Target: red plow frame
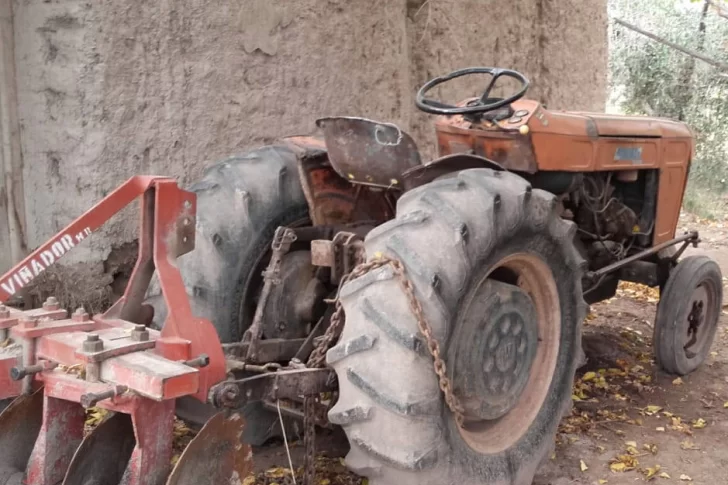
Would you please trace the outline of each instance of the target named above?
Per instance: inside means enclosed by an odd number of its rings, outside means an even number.
[[[0,457],[0,485],[15,483],[37,485],[76,484],[100,473],[118,483],[133,485],[165,483],[171,468],[175,399],[188,395],[206,403],[212,386],[226,380],[225,357],[214,325],[193,315],[180,272],[175,265],[176,258],[194,249],[196,194],[180,189],[172,178],[134,176],[0,278],[0,302],[4,302],[135,199],[141,197],[141,219],[138,260],[123,296],[106,313],[90,317],[82,307],[69,316],[52,297],[40,309],[21,311],[0,305],[0,337],[13,341],[0,352],[0,400],[19,396],[0,416],[0,451],[15,447],[19,452]],[[226,437],[238,452],[219,467],[218,473],[248,474],[250,462],[249,450],[238,441],[244,422],[237,416],[224,417],[222,412],[205,427],[227,428]],[[160,332],[146,327],[151,321],[150,308],[141,305],[155,269],[169,313]],[[85,409],[94,405],[115,413],[84,440]],[[193,475],[174,472],[167,483],[193,483]],[[126,466],[112,470],[108,466],[108,453],[127,462]],[[202,431],[196,439],[208,439]],[[103,440],[107,448],[97,446]]]

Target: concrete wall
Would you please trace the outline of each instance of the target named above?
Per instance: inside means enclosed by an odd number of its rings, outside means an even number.
[[[184,184],[195,179],[207,162],[284,135],[312,133],[316,117],[327,115],[361,115],[393,122],[412,132],[427,154],[433,137],[428,118],[415,110],[413,99],[417,87],[428,78],[467,65],[494,65],[522,70],[533,80],[532,96],[545,100],[551,107],[603,110],[606,91],[606,0],[535,0],[531,1],[469,0],[244,0],[224,2],[197,0],[138,0],[131,2],[64,0],[14,0],[15,45],[25,196],[26,241],[29,248],[39,244],[134,173],[177,176]],[[69,255],[69,263],[87,262],[84,271],[107,275],[99,281],[108,284],[119,256],[111,252],[135,237],[134,214],[126,213]],[[467,93],[462,89],[442,94],[454,99]]]

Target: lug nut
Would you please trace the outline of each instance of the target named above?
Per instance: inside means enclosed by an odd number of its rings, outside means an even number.
[[[100,352],[103,348],[103,342],[100,338],[98,334],[92,333],[88,333],[82,347],[83,352],[91,353],[96,352]]]
[[[149,333],[145,325],[140,325],[138,324],[134,326],[131,335],[131,339],[135,341],[139,341],[140,342],[149,340]]]
[[[60,305],[58,301],[54,296],[51,296],[47,298],[47,299],[43,304],[43,310],[50,311],[52,311],[60,309]]]

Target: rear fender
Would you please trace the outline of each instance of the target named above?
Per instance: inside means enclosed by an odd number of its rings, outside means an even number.
[[[441,157],[427,164],[414,167],[404,172],[402,176],[404,190],[408,191],[425,184],[450,173],[455,173],[463,170],[479,168],[487,168],[498,171],[506,170],[500,164],[486,158],[471,154],[457,153]]]
[[[299,179],[308,205],[311,222],[315,226],[329,225],[334,226],[364,221],[380,224],[394,217],[394,205],[398,190],[388,190],[370,191],[341,176],[333,165],[323,137],[286,137],[284,141],[297,155],[298,161]]]

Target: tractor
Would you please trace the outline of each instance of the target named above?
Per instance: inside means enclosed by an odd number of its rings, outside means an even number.
[[[530,80],[515,70],[479,67],[459,70],[426,82],[416,94],[416,107],[435,116],[438,158],[425,163],[413,139],[394,124],[341,115],[317,120],[317,136],[294,136],[215,163],[186,191],[173,178],[134,176],[0,278],[0,363],[0,397],[7,404],[0,417],[0,485],[164,485],[240,483],[252,472],[252,448],[276,436],[304,438],[304,483],[314,485],[315,434],[322,428],[342,429],[349,441],[346,465],[374,485],[528,485],[554,445],[558,422],[571,409],[574,372],[585,359],[581,346],[581,326],[591,304],[614,296],[621,280],[660,288],[654,331],[654,357],[664,372],[684,376],[699,367],[710,351],[722,306],[722,275],[716,263],[703,255],[682,257],[686,247],[699,244],[698,232],[675,233],[694,148],[693,135],[685,124],[662,119],[557,111],[525,97]],[[84,308],[66,309],[52,295],[37,309],[9,305],[20,290],[136,198],[140,198],[139,255],[124,295],[102,314],[90,315]],[[482,95],[453,104],[431,99],[431,90],[465,75],[488,79]],[[172,463],[175,418],[198,424],[199,433]],[[87,409],[108,410],[100,424],[86,430]],[[498,81],[507,79],[514,87],[506,98],[492,95]]]

